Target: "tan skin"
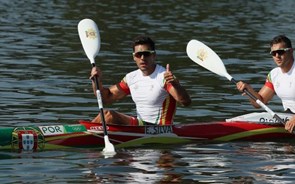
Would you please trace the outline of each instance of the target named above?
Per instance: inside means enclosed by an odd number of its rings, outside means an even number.
[[[166,67],[166,72],[164,73],[164,77],[167,83],[171,83],[173,87],[169,90],[169,94],[173,96],[176,101],[184,106],[187,106],[191,104],[191,99],[185,89],[180,85],[179,81],[175,78],[173,74],[170,70],[169,63]],[[110,104],[127,96],[123,90],[119,86],[115,85],[111,86],[108,88],[103,87],[101,80],[100,81],[99,87],[101,92],[102,98],[104,104]],[[156,67],[156,63],[155,61],[156,57],[156,53],[146,57],[143,55],[139,58],[135,56],[132,56],[138,68],[142,71],[145,76],[147,76],[153,73]],[[121,113],[114,111],[108,110],[104,110],[105,119],[108,124],[118,124],[129,125],[131,116]],[[148,44],[144,44],[142,45],[137,45],[133,48],[135,53],[141,51],[151,50]],[[91,74],[90,79],[97,75],[101,79],[102,74],[101,70],[97,67],[96,67],[91,70]],[[92,120],[92,122],[101,123],[100,115]],[[96,91],[94,82],[92,82],[93,89],[96,96]]]
[[[242,81],[239,81],[236,86],[239,91],[243,92],[244,89],[246,89],[261,101],[265,104],[266,104],[272,99],[275,94],[275,92],[268,87],[267,86],[263,86],[258,93],[248,84]],[[293,64],[294,60],[293,55],[293,49],[290,49],[290,50],[286,52],[282,55],[279,55],[278,53],[274,56],[272,56],[274,61],[278,67],[280,67],[283,73],[287,73],[291,68]],[[290,118],[292,119],[286,123],[285,128],[287,131],[292,132],[295,126],[295,116],[294,118]],[[271,47],[271,51],[277,50],[281,48],[286,48],[286,46],[284,42],[279,43],[275,44]],[[254,100],[250,99],[251,104],[256,108],[260,108],[260,107]],[[243,95],[245,95],[244,92]]]

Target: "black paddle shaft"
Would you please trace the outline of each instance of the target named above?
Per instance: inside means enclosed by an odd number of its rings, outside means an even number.
[[[257,98],[245,88],[243,91],[244,92],[252,99],[255,101],[259,99]],[[278,121],[284,125],[285,125],[285,121],[276,114],[274,114],[274,118],[278,120]],[[237,84],[237,81],[233,78],[232,77],[231,82],[234,82],[232,83]]]
[[[99,106],[100,111],[100,115],[103,127],[104,135],[107,136],[108,136],[108,132],[107,131],[105,119],[103,107],[101,107]],[[100,91],[99,90],[99,77],[97,76],[96,75],[93,79],[95,83],[96,90]],[[92,63],[92,66],[93,68],[96,67],[95,63]],[[101,98],[100,96],[100,100],[102,100]]]

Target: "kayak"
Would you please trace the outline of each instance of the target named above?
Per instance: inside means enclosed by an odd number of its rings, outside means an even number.
[[[198,142],[215,142],[238,141],[265,141],[288,140],[295,137],[295,134],[288,133],[285,129],[283,125],[279,123],[267,113],[251,113],[231,118],[224,121],[187,123],[168,125],[126,126],[124,125],[107,125],[107,129],[110,142],[118,148],[156,144],[174,144]],[[38,151],[54,149],[79,148],[104,148],[104,140],[103,125],[88,121],[81,120],[77,123],[69,125],[52,125],[36,126],[14,127],[0,127],[0,150],[9,150],[21,152],[24,151]],[[291,114],[277,114],[286,121],[291,117]]]

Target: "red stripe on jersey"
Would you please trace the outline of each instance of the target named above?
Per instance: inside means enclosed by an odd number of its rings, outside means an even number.
[[[266,86],[273,90],[274,92],[274,87],[272,82],[267,78],[265,82],[265,86]]]
[[[121,89],[128,95],[130,94],[130,90],[127,84],[122,80],[122,81],[118,83],[118,87],[119,85]]]
[[[159,125],[171,125],[173,122],[173,118],[176,111],[176,101],[170,94],[164,101],[162,107],[162,112],[160,116],[160,120]]]

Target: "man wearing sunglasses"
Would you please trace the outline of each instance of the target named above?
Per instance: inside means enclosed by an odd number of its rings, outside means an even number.
[[[185,106],[190,105],[191,100],[189,95],[170,70],[169,64],[164,68],[156,63],[156,58],[155,43],[150,37],[144,36],[139,36],[134,39],[132,46],[133,48],[133,59],[137,65],[138,69],[127,74],[125,76],[120,82],[108,88],[103,87],[101,80],[99,85],[101,92],[103,103],[110,104],[131,94],[132,99],[135,103],[136,107],[136,116],[131,116],[112,110],[104,110],[105,118],[106,122],[110,124],[133,125],[141,125],[152,124],[161,125],[172,124],[177,102]],[[98,67],[92,69],[90,78],[92,79],[96,76],[101,76],[101,72]],[[101,123],[100,114],[91,122]],[[94,82],[92,82],[94,93],[96,92]]]
[[[272,99],[275,94],[280,98],[281,98],[284,110],[288,113],[295,113],[295,69],[293,51],[292,45],[290,39],[283,35],[279,35],[274,37],[270,44],[271,49],[270,53],[277,67],[271,70],[268,75],[265,83],[258,93],[254,91],[254,89],[248,84],[241,81],[237,83],[237,87],[239,91],[243,92],[245,88],[251,93],[255,95],[259,100],[266,104]],[[292,132],[295,126],[295,116],[291,120],[286,123],[285,128],[287,131]],[[250,99],[251,102],[254,107],[258,108],[260,107],[254,100]]]

